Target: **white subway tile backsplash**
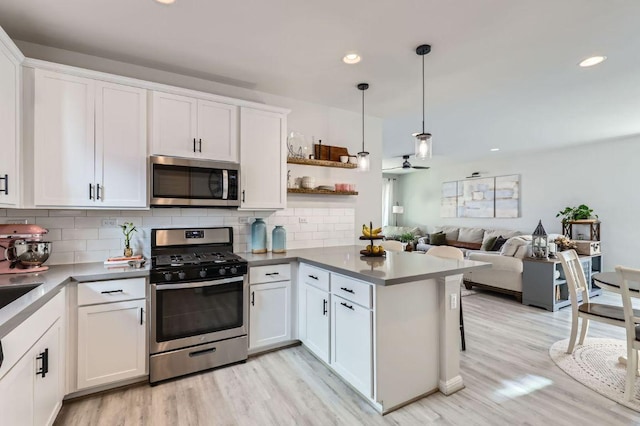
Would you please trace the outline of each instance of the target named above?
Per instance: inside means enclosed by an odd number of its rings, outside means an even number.
[[[296,232],[295,235],[294,239],[297,240],[308,240],[312,239],[313,235],[313,232]]]
[[[219,216],[203,216],[197,218],[198,226],[223,226],[224,221],[223,217]]]
[[[145,217],[152,216],[153,214],[151,210],[121,210],[119,215],[121,216],[136,217]]]
[[[152,215],[158,217],[180,216],[180,209],[168,208],[157,208],[155,209],[151,209]]]
[[[48,210],[30,209],[7,209],[7,216],[12,217],[48,217],[49,215]]]
[[[14,222],[18,220],[25,221],[29,224],[36,224],[35,217],[17,216],[12,217],[10,216],[6,216],[4,217],[0,217],[0,224],[6,224],[10,222]]]
[[[98,229],[62,229],[62,240],[79,240],[98,239]]]
[[[102,262],[107,259],[110,255],[109,250],[99,250],[95,251],[81,251],[75,252],[74,261],[77,263],[100,262]]]
[[[331,223],[322,223],[317,225],[318,229],[316,230],[321,231],[332,231],[334,230],[336,225]]]
[[[206,216],[207,214],[207,209],[205,208],[181,208],[180,211],[180,215],[183,216]]]
[[[120,216],[120,210],[111,210],[97,209],[95,210],[87,210],[86,212],[86,216],[91,217],[116,217]]]
[[[75,217],[75,228],[79,229],[82,228],[100,228],[102,225],[102,219],[109,219],[105,217]]]
[[[85,240],[63,240],[59,241],[53,242],[52,247],[52,253],[63,252],[68,252],[83,251],[87,249],[87,245]]]
[[[332,208],[330,211],[330,215],[335,216],[344,216],[345,214],[345,209],[343,208]]]
[[[154,216],[152,217],[143,217],[143,224],[142,226],[146,228],[150,228],[166,226],[171,224],[171,218],[169,217],[160,217]]]
[[[62,217],[66,216],[68,217],[87,216],[87,211],[85,210],[49,210],[49,216],[52,217]]]
[[[57,241],[62,239],[61,235],[62,231],[61,229],[52,228],[48,228],[48,232],[45,237],[44,239],[48,241]]]
[[[353,231],[354,229],[354,225],[351,221],[351,223],[339,223],[334,225],[336,231]]]
[[[331,234],[328,232],[313,232],[313,239],[316,240],[323,240],[327,239],[331,237]]]
[[[299,227],[299,232],[314,232],[318,230],[318,225],[314,223],[310,223],[306,224],[300,224]]]
[[[97,240],[86,240],[86,250],[91,251],[99,250],[103,250],[122,249],[124,244],[124,239],[99,239]]]
[[[295,216],[309,216],[313,215],[313,209],[311,208],[295,208],[294,212]]]
[[[341,217],[339,216],[335,216],[331,215],[333,216],[327,216],[323,217],[323,223],[339,223]]]
[[[315,216],[325,216],[329,215],[329,209],[327,208],[314,208],[312,209],[313,213],[311,213]]]
[[[198,226],[198,218],[194,216],[173,216],[171,219],[171,224],[177,226],[191,227],[192,226]]]
[[[70,228],[74,228],[75,224],[74,217],[36,217],[36,224],[37,224],[45,228],[60,228],[65,229]]]
[[[105,227],[99,229],[98,239],[103,239],[122,238],[123,236],[122,229],[118,227]]]
[[[317,224],[324,223],[324,218],[330,216],[312,216],[308,217],[308,223],[312,223]]]
[[[0,209],[0,216],[6,216],[7,214],[7,210],[5,209]]]
[[[46,265],[51,265],[70,264],[74,263],[74,252],[57,252],[54,246]]]

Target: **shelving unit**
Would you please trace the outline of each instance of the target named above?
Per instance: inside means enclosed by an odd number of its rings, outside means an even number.
[[[358,191],[335,191],[315,189],[293,188],[288,188],[287,191],[290,194],[306,194],[329,195],[358,195]]]
[[[552,311],[571,305],[568,286],[561,263],[559,259],[548,259],[524,258],[523,263],[523,304],[542,308]],[[603,291],[592,281],[592,275],[603,271],[602,254],[580,256],[588,287],[590,297],[601,295]]]
[[[601,222],[597,220],[593,219],[584,219],[586,220],[562,221],[563,234],[568,238],[573,239],[573,225],[588,225],[590,229],[589,233],[590,235],[589,240],[596,241],[600,241],[600,226]]]
[[[315,160],[299,158],[287,158],[287,164],[294,164],[314,166],[327,167],[340,168],[349,169],[353,169],[357,168],[357,164],[348,163],[344,163],[336,161],[320,160]]]

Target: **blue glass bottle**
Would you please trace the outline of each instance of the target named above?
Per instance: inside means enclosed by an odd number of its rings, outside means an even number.
[[[266,223],[264,222],[262,218],[256,218],[252,225],[251,229],[252,247],[252,253],[266,253],[267,251]]]
[[[286,253],[286,230],[280,225],[276,225],[272,232],[272,253]]]

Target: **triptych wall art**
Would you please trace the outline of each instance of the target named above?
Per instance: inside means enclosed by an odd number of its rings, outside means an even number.
[[[508,176],[482,177],[442,183],[441,217],[486,218],[515,218],[520,216],[520,175],[506,175]]]

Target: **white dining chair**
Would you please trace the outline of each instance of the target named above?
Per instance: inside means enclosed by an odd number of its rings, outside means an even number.
[[[459,249],[455,247],[449,246],[432,246],[425,254],[442,258],[446,258],[458,260],[464,260],[464,253]],[[458,296],[460,311],[460,325],[461,345],[462,351],[466,351],[466,345],[464,329],[464,325],[462,307],[462,300],[458,292]]]
[[[619,277],[620,289],[623,305],[626,332],[627,350],[627,356],[626,363],[627,367],[625,387],[625,399],[628,401],[632,400],[634,396],[635,382],[638,371],[638,349],[640,349],[640,312],[633,309],[630,291],[630,283],[640,283],[640,270],[620,266],[616,266],[616,271]]]
[[[404,248],[402,242],[395,240],[386,240],[381,242],[381,246],[386,250],[384,251],[404,251]]]
[[[582,318],[582,326],[580,336],[579,344],[582,345],[587,334],[590,320],[593,320],[613,325],[624,327],[624,311],[622,307],[612,305],[596,303],[591,303],[589,297],[589,290],[583,268],[580,259],[574,249],[569,250],[557,253],[562,265],[567,283],[572,310],[572,315],[571,332],[568,347],[566,352],[569,354],[573,352],[575,346],[578,328],[578,318]],[[579,293],[581,296],[581,302],[579,299]]]

